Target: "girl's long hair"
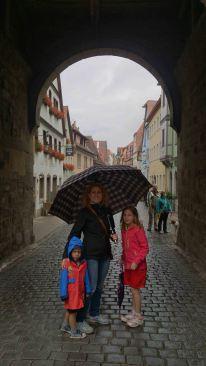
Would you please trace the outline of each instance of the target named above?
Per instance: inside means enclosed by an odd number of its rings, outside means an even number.
[[[121,225],[121,229],[126,229],[126,226],[123,220],[124,213],[127,209],[128,210],[133,214],[134,218],[134,222],[133,222],[136,226],[141,227],[143,227],[142,223],[140,222],[138,213],[137,209],[133,206],[128,206],[123,209],[120,221]]]
[[[90,199],[89,194],[90,196],[91,190],[95,187],[97,187],[101,190],[102,194],[102,199],[101,204],[107,206],[108,202],[108,196],[106,190],[100,183],[96,183],[94,182],[87,186],[85,191],[83,195],[83,205],[84,207],[88,207],[90,204]]]

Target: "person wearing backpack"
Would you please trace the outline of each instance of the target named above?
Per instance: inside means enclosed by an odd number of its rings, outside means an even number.
[[[165,193],[166,192],[161,192],[161,195],[159,199],[158,197],[156,208],[157,214],[159,214],[158,228],[158,232],[161,233],[162,227],[162,223],[163,225],[163,229],[164,233],[167,233],[167,221],[169,213],[172,212],[171,205],[168,199],[166,198]]]

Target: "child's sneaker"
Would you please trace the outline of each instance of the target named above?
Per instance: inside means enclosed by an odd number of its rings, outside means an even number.
[[[63,332],[65,332],[69,334],[71,334],[71,330],[70,326],[63,323],[60,330]]]
[[[135,315],[132,319],[127,321],[127,324],[128,326],[134,328],[132,327],[137,327],[143,324],[144,320],[143,316],[141,314],[139,315]]]
[[[85,320],[82,322],[77,322],[77,328],[80,332],[88,334],[92,334],[94,331],[93,327],[91,327]]]
[[[70,336],[71,339],[82,339],[86,337],[86,333],[82,333],[80,330],[76,329],[75,331],[71,331]]]
[[[92,323],[97,323],[103,325],[107,325],[111,324],[111,323],[110,319],[107,318],[101,315],[93,316],[90,315],[88,318],[88,321]]]
[[[121,315],[120,319],[121,319],[122,322],[126,322],[132,320],[136,315],[135,311],[132,309],[132,310],[129,314],[125,315]]]

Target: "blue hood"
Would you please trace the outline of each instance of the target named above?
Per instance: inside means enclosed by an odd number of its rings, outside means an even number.
[[[70,241],[68,247],[68,258],[70,254],[75,247],[80,247],[82,250],[83,245],[81,239],[77,238],[79,237],[73,236]]]

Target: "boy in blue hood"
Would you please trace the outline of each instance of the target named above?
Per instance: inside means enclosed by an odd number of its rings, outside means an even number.
[[[74,236],[70,241],[68,247],[68,259],[67,257],[65,268],[61,270],[60,283],[60,296],[64,303],[64,307],[67,311],[65,317],[61,330],[66,332],[70,334],[70,338],[82,338],[86,337],[86,334],[77,329],[77,325],[76,318],[78,311],[84,307],[85,303],[85,296],[90,294],[91,290],[87,268],[87,264],[85,260],[82,255],[82,242],[79,238]]]

